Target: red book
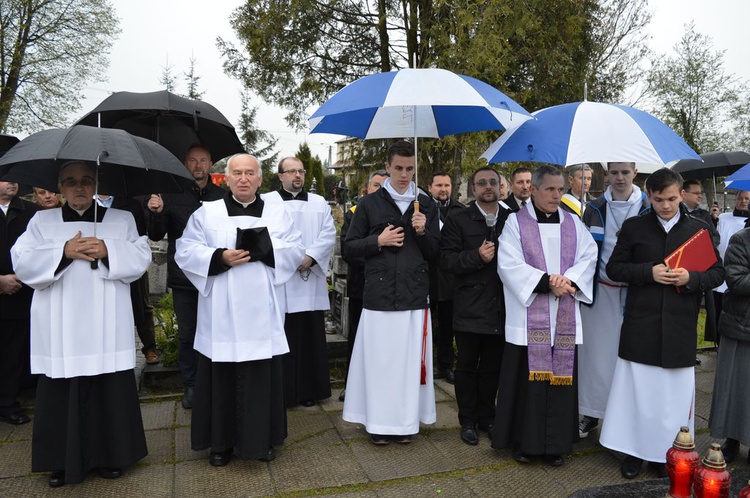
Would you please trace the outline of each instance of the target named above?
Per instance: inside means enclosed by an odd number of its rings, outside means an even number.
[[[689,272],[696,271],[700,272],[705,271],[713,265],[717,260],[716,254],[709,233],[707,229],[701,229],[693,236],[678,248],[663,261],[671,269],[683,268]]]

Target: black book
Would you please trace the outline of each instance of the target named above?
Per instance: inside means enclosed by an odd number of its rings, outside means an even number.
[[[250,261],[260,261],[270,267],[275,267],[275,262],[273,252],[273,247],[267,227],[259,227],[245,229],[237,228],[237,234],[236,249],[243,249],[249,251],[251,257]]]

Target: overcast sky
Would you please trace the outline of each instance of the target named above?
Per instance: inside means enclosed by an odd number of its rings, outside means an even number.
[[[200,77],[199,88],[205,92],[203,99],[216,107],[235,125],[240,115],[240,84],[223,73],[221,58],[215,42],[217,36],[236,40],[228,22],[231,12],[243,2],[239,0],[213,0],[209,2],[198,0],[110,0],[115,7],[122,32],[113,45],[106,81],[85,88],[86,97],[81,115],[90,111],[111,92],[120,91],[148,92],[163,89],[159,82],[163,67],[169,63],[178,79],[177,92],[187,92],[183,74],[188,68],[190,57],[197,59],[197,73]],[[750,0],[651,0],[650,7],[654,13],[651,25],[651,48],[659,53],[669,53],[684,33],[684,25],[694,20],[698,31],[711,37],[717,50],[725,50],[725,70],[750,81],[750,46],[744,34],[750,17]],[[282,155],[293,155],[301,143],[306,140],[315,154],[326,160],[329,147],[339,136],[299,133],[288,129],[283,118],[285,111],[265,104],[257,98],[254,103],[261,106],[257,119],[257,125],[279,138],[278,147]]]

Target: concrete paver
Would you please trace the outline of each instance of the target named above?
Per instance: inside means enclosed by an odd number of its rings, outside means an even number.
[[[284,447],[277,449],[277,459],[269,463],[233,459],[226,467],[216,468],[207,464],[208,450],[197,452],[190,448],[190,411],[180,407],[180,394],[143,399],[141,407],[150,455],[117,480],[103,480],[93,473],[81,484],[52,489],[47,486],[48,474],[31,474],[31,424],[18,427],[0,424],[0,496],[16,498],[47,496],[104,497],[262,497],[266,496],[297,497],[322,495],[345,498],[494,497],[563,497],[590,487],[625,483],[619,472],[619,456],[598,445],[598,431],[576,444],[573,453],[566,456],[564,467],[551,468],[538,459],[529,465],[520,465],[513,460],[509,450],[497,451],[491,448],[487,435],[481,432],[479,446],[467,446],[461,442],[453,386],[438,378],[435,382],[438,419],[436,424],[425,426],[409,445],[373,446],[362,426],[341,420],[342,403],[337,400],[339,389],[334,389],[332,398],[310,408],[297,407],[288,411],[288,436]],[[698,451],[704,453],[713,440],[707,430],[716,355],[713,351],[700,354],[703,364],[696,368],[696,441]],[[653,479],[655,475],[645,470],[636,480],[642,482]],[[745,458],[738,458],[733,467],[746,467]],[[26,403],[33,417],[33,399]]]

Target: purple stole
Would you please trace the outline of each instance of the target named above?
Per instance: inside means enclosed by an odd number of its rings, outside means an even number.
[[[529,381],[549,381],[551,385],[572,385],[574,364],[576,326],[575,299],[571,294],[559,298],[556,320],[556,328],[554,348],[551,343],[550,310],[548,294],[539,293],[527,309],[527,333],[529,376]],[[538,223],[531,215],[528,209],[522,209],[517,213],[522,249],[525,262],[531,266],[547,273],[547,268]],[[561,210],[560,232],[561,236],[560,273],[564,274],[574,263],[577,246],[577,237],[575,224],[570,213]]]

